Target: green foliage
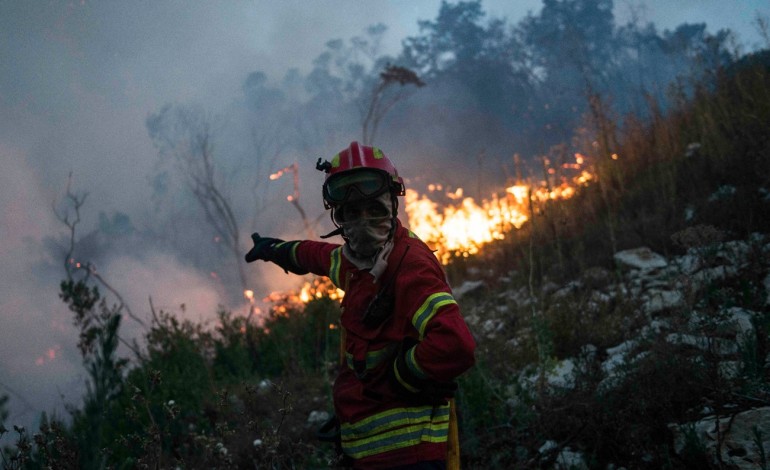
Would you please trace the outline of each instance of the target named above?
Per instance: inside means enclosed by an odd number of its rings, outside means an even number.
[[[3,468],[165,468],[179,466],[186,468],[255,467],[260,468],[323,468],[332,457],[332,449],[313,446],[313,431],[304,424],[311,411],[328,410],[330,390],[326,368],[337,360],[339,328],[330,329],[339,316],[338,305],[327,298],[311,301],[304,310],[271,315],[261,326],[222,309],[213,330],[163,311],[153,314],[153,322],[144,336],[144,351],[131,362],[117,357],[121,316],[119,307],[109,307],[97,288],[88,284],[88,277],[61,282],[61,299],[67,303],[80,330],[79,346],[89,379],[81,407],[70,405],[71,424],[43,417],[39,432],[30,438],[25,429],[16,428],[15,448],[2,451]],[[3,396],[0,407],[4,419],[7,397]]]

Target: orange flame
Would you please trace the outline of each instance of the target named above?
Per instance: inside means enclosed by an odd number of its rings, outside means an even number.
[[[338,288],[327,278],[316,278],[309,282],[305,282],[299,290],[294,290],[286,292],[272,292],[262,301],[272,303],[271,311],[277,315],[288,315],[291,310],[301,310],[306,304],[312,300],[327,297],[333,300],[341,300],[345,292]]]
[[[523,226],[530,218],[533,205],[555,200],[569,199],[575,195],[579,187],[584,186],[595,180],[596,175],[582,168],[588,158],[576,152],[574,163],[563,163],[558,171],[552,167],[545,168],[549,179],[562,179],[559,184],[540,181],[536,185],[520,183],[507,187],[502,196],[495,194],[479,203],[470,197],[465,197],[463,187],[450,191],[441,184],[433,183],[427,186],[429,192],[445,191],[443,200],[451,201],[447,204],[440,204],[426,195],[421,195],[415,190],[407,189],[405,197],[405,208],[410,229],[434,249],[439,260],[445,265],[456,256],[466,257],[478,253],[484,245],[505,238],[508,233]],[[273,303],[271,310],[275,315],[288,315],[291,310],[300,310],[311,300],[324,297],[339,301],[345,293],[333,285],[328,278],[317,278],[310,282],[306,282],[298,291],[272,292],[263,301]],[[292,166],[271,175],[271,179],[278,179],[286,171],[292,171]],[[564,172],[571,172],[574,176],[570,178],[564,176]],[[543,163],[550,166],[550,161],[546,158]],[[328,329],[335,329],[336,325],[330,324]]]
[[[410,229],[436,250],[436,255],[442,263],[447,264],[452,257],[460,256],[465,257],[478,253],[483,245],[505,238],[506,234],[515,229],[519,229],[530,217],[530,197],[533,203],[544,203],[551,200],[561,200],[573,197],[576,193],[578,187],[583,186],[595,179],[593,174],[581,168],[587,158],[580,154],[575,154],[575,163],[564,163],[561,170],[579,171],[578,175],[570,179],[563,176],[561,184],[554,186],[542,181],[535,187],[529,184],[516,184],[506,188],[503,196],[494,195],[477,203],[473,198],[463,196],[463,189],[459,188],[445,195],[449,200],[458,202],[441,206],[426,195],[421,195],[413,190],[406,190],[405,205]],[[428,186],[429,191],[441,190],[441,185],[432,184]],[[557,175],[556,169],[551,167],[545,172],[549,175]],[[551,163],[546,158],[546,164]]]

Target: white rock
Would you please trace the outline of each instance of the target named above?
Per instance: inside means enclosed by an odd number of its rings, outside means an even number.
[[[633,340],[628,340],[616,346],[607,349],[606,351],[609,356],[613,356],[627,353],[634,349],[634,348],[638,346],[638,341],[631,339]]]
[[[498,331],[503,328],[504,324],[501,320],[493,319],[487,319],[482,325],[482,329],[487,335],[492,334]]]
[[[565,359],[557,364],[553,371],[550,372],[547,379],[548,384],[555,387],[566,388],[570,388],[574,387],[575,373],[575,362],[571,359]]]
[[[456,288],[452,288],[452,294],[455,299],[459,299],[468,294],[480,289],[484,285],[484,281],[478,280],[476,281],[466,281]]]
[[[588,468],[584,460],[582,453],[572,450],[568,447],[565,447],[558,455],[555,462],[555,468],[561,470],[582,470]]]
[[[671,324],[668,320],[655,319],[648,324],[643,327],[641,331],[641,336],[650,336],[654,334],[660,334],[662,331],[671,329]]]
[[[770,407],[764,407],[741,412],[734,415],[717,417],[712,416],[693,423],[668,425],[674,436],[674,449],[678,454],[683,451],[686,439],[685,434],[686,430],[692,428],[705,448],[715,466],[744,470],[762,468],[762,454],[757,444],[761,445],[765,453],[770,449]],[[721,456],[717,455],[717,448],[721,450]],[[761,438],[761,442],[757,442],[757,437]]]
[[[309,426],[314,425],[321,424],[327,421],[331,417],[327,411],[317,411],[313,410],[309,415],[306,424]]]
[[[557,442],[552,440],[547,440],[538,450],[539,454],[544,454],[552,451],[558,448],[558,444]]]
[[[712,268],[704,269],[693,274],[691,278],[694,282],[697,288],[698,287],[711,282],[722,280],[729,276],[735,276],[737,272],[736,268],[731,266],[719,266]]]
[[[719,200],[723,200],[729,198],[737,192],[736,188],[731,185],[723,185],[718,188],[715,192],[710,195],[709,201],[712,202]]]
[[[701,148],[701,144],[698,142],[693,142],[688,144],[685,150],[685,156],[689,158],[695,156]]]
[[[742,367],[742,361],[721,361],[718,365],[718,373],[721,378],[728,380],[733,380],[739,378]]]
[[[649,315],[668,309],[682,306],[684,302],[684,295],[679,291],[651,289],[651,290],[644,294],[646,299],[642,307],[644,312]]]
[[[553,298],[559,299],[567,297],[574,294],[574,293],[578,292],[579,288],[579,282],[573,281],[563,287],[553,293]]]
[[[672,333],[666,336],[666,341],[672,344],[685,345],[694,347],[705,352],[711,352],[721,356],[727,356],[735,354],[739,351],[738,345],[735,341],[727,340],[722,338],[714,337],[697,336],[689,334],[676,333]]]
[[[728,260],[733,262],[733,264],[738,265],[743,264],[752,255],[753,251],[752,245],[746,241],[738,240],[734,240],[723,243],[723,248],[719,253]]]
[[[754,336],[754,326],[752,320],[753,316],[752,312],[739,307],[733,307],[728,309],[726,313],[729,315],[728,321],[734,326],[736,335],[736,341],[744,341]]]
[[[614,354],[601,363],[601,367],[603,372],[609,377],[614,377],[616,373],[622,366],[626,364],[626,358],[625,354]]]
[[[614,259],[618,262],[629,267],[646,271],[667,266],[667,261],[660,255],[645,247],[640,247],[634,249],[626,250],[615,253]]]
[[[536,386],[540,380],[544,380],[547,385],[558,388],[574,388],[575,374],[576,367],[574,359],[565,359],[556,363],[550,370],[543,371],[542,376],[540,371],[532,368],[528,368],[522,371],[519,376],[519,383],[526,389]]]

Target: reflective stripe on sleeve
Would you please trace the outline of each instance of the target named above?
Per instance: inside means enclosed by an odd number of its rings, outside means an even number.
[[[412,323],[419,333],[420,341],[423,338],[426,326],[430,320],[442,306],[457,303],[450,293],[443,292],[439,292],[429,296],[415,313],[412,318]]]
[[[300,266],[297,260],[297,258],[296,254],[299,243],[300,242],[295,242],[292,247],[291,250],[291,259],[295,266]]]
[[[342,246],[334,249],[331,253],[331,262],[330,266],[329,277],[332,282],[335,286],[339,288],[344,288],[340,283],[341,260]]]
[[[405,355],[405,363],[412,374],[417,377],[421,379],[426,379],[427,375],[422,369],[417,362],[415,355],[416,345],[415,347],[410,348]]]
[[[370,351],[366,353],[366,370],[371,370],[375,368],[391,357],[398,346],[398,344],[393,344],[376,351]],[[346,361],[348,366],[351,370],[355,370],[353,359],[353,355],[347,352],[346,353]]]
[[[285,241],[276,244],[275,247],[276,249],[284,246],[285,245],[290,245],[289,251],[290,255],[290,259],[294,266],[299,266],[296,256],[296,252],[299,242],[297,241]]]

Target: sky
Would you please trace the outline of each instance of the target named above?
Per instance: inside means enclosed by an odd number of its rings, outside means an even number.
[[[81,227],[94,228],[99,211],[120,211],[137,218],[147,204],[148,177],[158,157],[145,127],[146,118],[167,103],[195,103],[212,110],[223,109],[240,96],[244,77],[256,69],[265,72],[270,81],[278,82],[291,67],[306,72],[331,38],[349,39],[376,22],[388,25],[383,51],[396,55],[404,38],[418,33],[418,20],[434,20],[441,0],[232,0],[228,1],[178,0],[88,1],[0,0],[0,255],[0,392],[11,395],[9,423],[31,424],[40,411],[62,411],[64,403],[78,403],[85,377],[76,346],[77,336],[68,311],[57,295],[63,271],[45,248],[45,239],[66,234],[52,207],[61,201],[71,174],[73,187],[89,193]],[[133,306],[145,305],[149,296],[160,306],[191,305],[187,315],[212,315],[223,294],[206,277],[187,270],[181,261],[164,253],[149,253],[141,259],[116,252],[100,270]],[[649,0],[645,2],[616,0],[615,13],[619,24],[635,16],[664,30],[685,22],[705,22],[711,32],[727,27],[738,33],[741,47],[750,51],[765,43],[754,25],[757,13],[770,18],[770,0]],[[504,17],[513,22],[541,8],[541,0],[486,0],[482,3],[489,16]],[[138,326],[127,321],[126,334],[138,334]]]

